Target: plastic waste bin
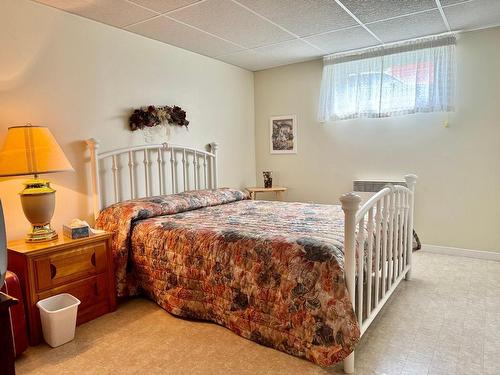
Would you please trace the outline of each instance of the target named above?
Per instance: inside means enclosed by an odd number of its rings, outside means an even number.
[[[52,347],[56,347],[66,343],[74,339],[78,306],[80,304],[80,300],[68,293],[63,293],[41,300],[36,304],[40,311],[40,315],[42,326],[43,336],[46,342]]]

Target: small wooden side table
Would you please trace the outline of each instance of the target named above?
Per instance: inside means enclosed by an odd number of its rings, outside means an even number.
[[[10,307],[18,303],[18,300],[5,294],[0,291],[0,349],[0,362],[2,369],[2,374],[9,375],[15,374],[15,364],[14,366],[15,357],[11,325],[9,311],[9,307]]]
[[[246,187],[246,189],[250,194],[251,199],[254,200],[256,199],[256,193],[274,192],[276,196],[277,200],[282,200],[283,196],[283,193],[288,189],[285,187],[280,187],[276,186],[278,187],[267,188],[261,187]]]

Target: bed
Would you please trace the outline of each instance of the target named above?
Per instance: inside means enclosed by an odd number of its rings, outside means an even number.
[[[174,315],[213,321],[248,339],[327,367],[342,360],[346,374],[354,372],[354,349],[358,341],[403,278],[410,279],[413,218],[413,199],[416,175],[405,176],[407,186],[388,186],[373,196],[360,207],[361,198],[353,193],[344,194],[340,199],[341,205],[328,205],[282,202],[252,201],[243,191],[218,187],[217,145],[212,143],[207,150],[168,144],[138,146],[101,153],[97,152],[98,142],[88,139],[96,227],[113,232],[112,248],[114,256],[117,292],[122,297],[144,294]]]

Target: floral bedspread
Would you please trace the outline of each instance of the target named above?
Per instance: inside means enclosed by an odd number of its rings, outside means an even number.
[[[124,296],[142,293],[150,297],[166,310],[178,316],[213,321],[250,340],[314,362],[325,367],[346,358],[359,340],[360,332],[345,284],[343,270],[343,214],[340,206],[248,200],[244,193],[230,189],[218,189],[183,193],[174,195],[148,198],[118,203],[102,211],[97,222],[97,227],[113,232],[112,248],[114,256],[118,296]]]

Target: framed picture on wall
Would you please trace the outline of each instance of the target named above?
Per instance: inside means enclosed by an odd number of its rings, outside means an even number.
[[[285,116],[276,116],[270,118],[270,154],[293,154],[297,153],[297,121],[295,115],[287,115]]]

